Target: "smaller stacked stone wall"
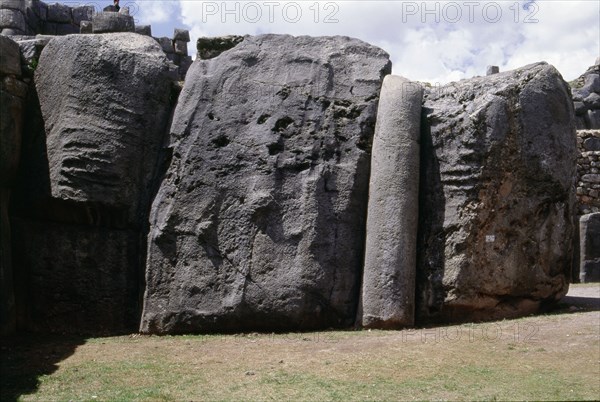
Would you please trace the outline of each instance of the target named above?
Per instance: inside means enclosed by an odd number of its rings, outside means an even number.
[[[64,35],[68,34],[79,33],[82,21],[90,21],[95,11],[93,6],[87,5],[72,7],[62,4],[57,3],[53,4],[47,4],[42,1],[36,0],[2,0],[0,3],[0,30],[3,35],[34,35],[38,34],[51,35]]]
[[[159,43],[169,59],[176,65],[179,67],[179,72],[182,79],[186,74],[193,61],[191,57],[188,54],[188,44],[190,40],[189,30],[175,29],[174,34],[172,39],[167,37],[159,37],[153,38]]]
[[[577,129],[600,129],[600,65],[596,64],[588,69],[585,73],[572,83],[573,87],[572,92],[576,117],[576,121]]]
[[[582,215],[600,211],[600,130],[581,130],[577,132],[577,137],[579,152],[577,167],[578,167],[577,178],[578,215]]]
[[[33,70],[43,48],[53,36],[81,33],[136,32],[143,35],[152,36],[151,27],[147,25],[135,26],[134,19],[129,13],[128,7],[124,7],[118,12],[111,6],[107,7],[102,11],[96,11],[94,5],[87,5],[71,7],[60,3],[48,4],[40,0],[0,0],[0,34],[11,37],[18,42],[21,48],[24,71]],[[180,80],[183,80],[193,60],[188,53],[188,44],[190,40],[189,30],[175,29],[173,38],[163,37],[155,38],[167,56],[179,69]]]

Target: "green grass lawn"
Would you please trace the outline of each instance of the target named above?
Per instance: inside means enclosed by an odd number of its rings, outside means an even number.
[[[562,313],[498,322],[402,331],[349,331],[294,334],[264,334],[192,336],[131,336],[85,339],[29,338],[2,342],[1,400],[72,401],[119,401],[138,400],[161,401],[232,400],[574,400],[600,400],[600,312],[565,309]]]

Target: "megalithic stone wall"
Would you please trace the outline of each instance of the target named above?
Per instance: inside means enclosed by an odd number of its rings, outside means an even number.
[[[131,331],[137,326],[142,279],[144,243],[148,210],[157,174],[157,166],[172,108],[171,92],[173,83],[177,78],[174,67],[153,39],[132,33],[63,36],[52,39],[44,49],[35,72],[35,85],[44,126],[29,130],[25,167],[21,172],[15,194],[17,199],[12,208],[14,227],[13,246],[15,271],[19,272],[17,290],[21,308],[21,328],[40,331],[93,332],[112,332]],[[36,111],[33,101],[29,111],[32,121]]]
[[[274,35],[204,39],[198,45],[205,60],[195,62],[181,92],[171,127],[168,121],[180,88],[171,57],[185,53],[188,35],[177,31],[173,37],[157,41],[135,33],[18,37],[21,55],[14,43],[2,36],[2,74],[0,307],[2,331],[10,331],[16,314],[21,330],[112,333],[136,329],[156,333],[299,329],[347,327],[355,323],[363,279],[361,324],[386,328],[411,325],[413,219],[419,216],[416,274],[415,323],[488,319],[516,316],[538,311],[546,302],[556,301],[567,289],[573,230],[576,149],[573,104],[561,75],[545,63],[425,90],[422,105],[417,99],[421,90],[410,84],[405,97],[385,90],[379,103],[383,79],[391,71],[388,54],[378,48],[347,37],[319,38]],[[595,181],[594,137],[586,136],[580,142],[590,153],[581,156],[580,184]],[[420,158],[416,158],[416,141],[389,134],[403,126],[414,139],[417,108],[421,107]],[[144,269],[147,281],[142,320],[139,316]],[[370,206],[368,200],[371,160],[373,164]],[[21,120],[19,108],[25,98],[25,117]],[[594,186],[579,186],[591,197]],[[413,200],[418,179],[419,203]],[[371,147],[377,118],[378,135]],[[11,195],[7,219],[7,188]]]
[[[11,241],[11,226],[9,218],[9,205],[21,157],[21,146],[25,113],[25,102],[28,90],[28,84],[23,81],[19,45],[5,36],[0,36],[0,336],[14,331],[16,324],[16,316]]]
[[[545,63],[537,63],[513,71],[461,81],[427,91],[425,95],[422,151],[421,199],[418,278],[417,319],[421,322],[440,320],[453,322],[518,316],[537,311],[547,302],[557,301],[567,291],[571,271],[576,163],[577,154],[573,106],[569,87],[555,68]]]
[[[2,0],[0,3],[0,33],[4,35],[34,35],[38,34],[51,35],[64,35],[78,33],[80,32],[82,21],[90,21],[94,13],[94,6],[90,5],[83,5],[72,7],[59,3],[48,4],[39,0]]]
[[[421,105],[423,92],[422,85],[397,76],[389,75],[384,79],[380,97],[372,154],[364,268],[359,322],[366,328],[389,328],[410,327],[414,325],[417,227],[419,213],[418,209]]]
[[[382,50],[359,40],[345,37],[294,37],[286,35],[263,35],[246,38],[236,46],[209,60],[197,60],[191,68],[174,115],[170,138],[173,159],[152,207],[146,275],[146,291],[140,331],[150,333],[308,329],[349,326],[355,321],[363,254],[371,143],[373,136],[379,94],[383,77],[390,72],[389,56]]]

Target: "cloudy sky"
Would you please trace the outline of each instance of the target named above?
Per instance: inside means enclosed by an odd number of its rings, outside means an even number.
[[[575,79],[591,65],[600,54],[600,1],[539,0],[535,1],[363,1],[319,1],[313,0],[279,1],[274,0],[256,1],[221,0],[213,1],[187,0],[121,0],[121,6],[129,6],[138,24],[152,24],[153,36],[172,36],[174,27],[190,29],[193,43],[197,37],[236,34],[284,33],[295,35],[348,35],[382,47],[390,54],[394,73],[416,80],[442,83],[484,74],[488,65],[498,65],[502,71],[543,60],[555,65],[567,80]],[[112,4],[112,0],[98,1],[102,6]],[[190,52],[196,47],[190,44]]]

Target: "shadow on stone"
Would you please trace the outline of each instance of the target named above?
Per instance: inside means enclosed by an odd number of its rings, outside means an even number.
[[[442,281],[445,269],[445,262],[443,253],[428,255],[422,251],[427,249],[438,250],[443,250],[446,239],[443,229],[444,213],[446,201],[441,181],[440,166],[436,156],[431,135],[431,128],[426,116],[433,111],[427,108],[422,108],[421,135],[421,146],[420,150],[421,156],[419,200],[419,220],[417,240],[417,259],[415,309],[415,322],[424,323],[431,321],[435,321],[440,311],[446,296]]]

